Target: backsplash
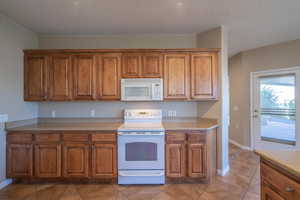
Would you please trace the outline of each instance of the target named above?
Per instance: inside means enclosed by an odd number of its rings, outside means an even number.
[[[198,115],[197,102],[117,102],[119,101],[113,102],[104,101],[100,102],[43,102],[39,103],[39,112],[38,116],[42,118],[47,118],[52,117],[53,110],[56,118],[83,118],[88,117],[107,118],[122,117],[124,109],[163,109],[163,116],[166,117],[170,114],[176,115],[176,117],[197,117]]]

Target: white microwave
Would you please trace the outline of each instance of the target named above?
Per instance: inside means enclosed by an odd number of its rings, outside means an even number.
[[[121,100],[124,101],[162,101],[163,99],[163,80],[158,78],[137,78],[135,79],[122,79],[121,82]]]

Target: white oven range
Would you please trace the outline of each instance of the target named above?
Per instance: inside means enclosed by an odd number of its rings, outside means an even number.
[[[124,110],[124,123],[118,130],[118,184],[165,184],[165,133],[161,122],[162,118],[162,114],[161,110],[147,109],[148,110]]]

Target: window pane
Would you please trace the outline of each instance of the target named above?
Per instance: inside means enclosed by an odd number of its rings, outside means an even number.
[[[157,159],[157,145],[156,143],[144,142],[135,142],[131,143],[127,143],[125,148],[126,154],[125,152],[126,159],[125,157],[126,161],[156,161]]]
[[[291,144],[295,144],[295,75],[286,75],[284,76],[280,76],[264,77],[260,79],[260,103],[261,125],[261,134],[262,140],[265,140],[275,142]]]

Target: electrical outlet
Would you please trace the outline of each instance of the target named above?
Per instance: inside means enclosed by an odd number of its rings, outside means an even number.
[[[52,118],[55,118],[56,116],[56,111],[54,109],[51,113]]]
[[[90,117],[95,117],[95,110],[91,110],[90,115],[92,116]]]
[[[0,123],[3,123],[8,121],[8,115],[6,114],[0,114]]]
[[[175,109],[173,112],[173,117],[176,117],[177,113]]]

